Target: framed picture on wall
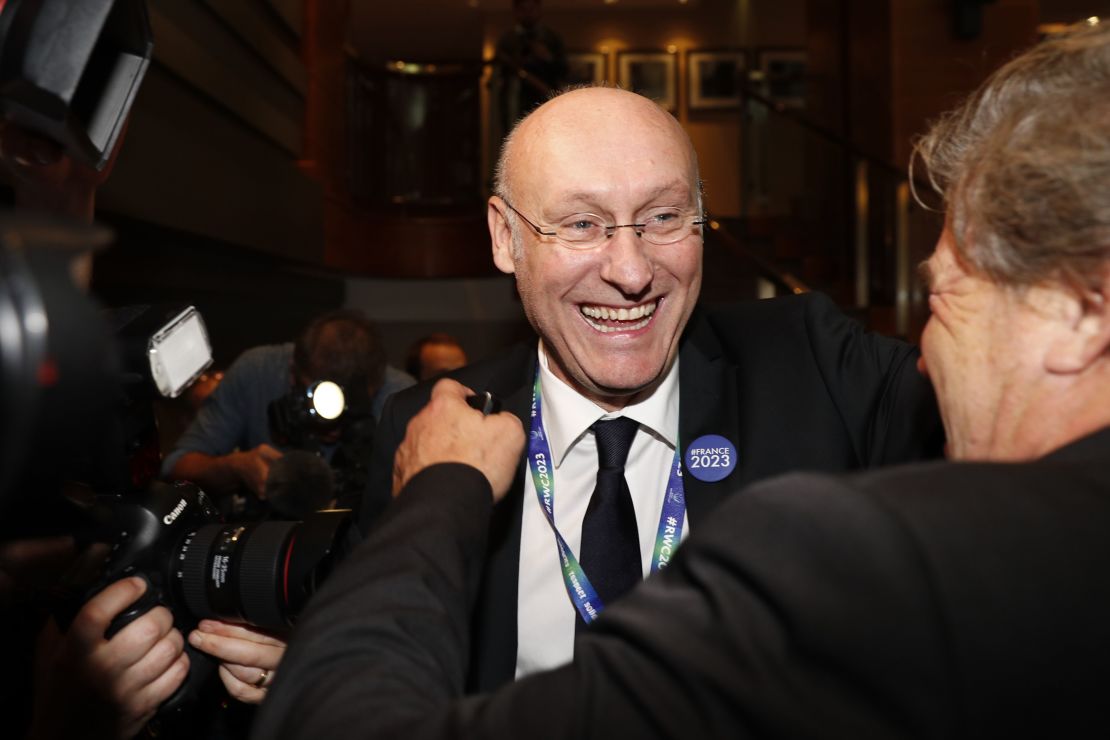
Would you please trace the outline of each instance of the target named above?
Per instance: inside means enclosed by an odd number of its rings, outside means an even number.
[[[691,110],[725,109],[738,107],[741,101],[741,94],[746,77],[746,60],[744,52],[739,50],[725,50],[715,51],[690,51],[687,57],[689,98],[688,105]]]
[[[806,88],[806,54],[804,49],[784,48],[768,48],[759,50],[759,67],[767,97],[789,108],[801,108],[805,106]]]
[[[641,94],[654,100],[668,110],[674,110],[676,106],[676,72],[675,55],[664,52],[620,52],[618,56],[618,80],[621,87]]]
[[[598,52],[575,52],[567,54],[567,73],[566,84],[570,85],[587,84],[603,84],[607,79],[606,56]]]

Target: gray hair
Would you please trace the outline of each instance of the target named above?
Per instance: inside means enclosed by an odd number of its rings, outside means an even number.
[[[925,165],[931,185],[944,198],[957,252],[975,269],[995,282],[1020,288],[1055,282],[1082,293],[1099,285],[1110,264],[1110,24],[1105,23],[1044,41],[996,71],[961,107],[943,116],[915,146],[914,157]]]

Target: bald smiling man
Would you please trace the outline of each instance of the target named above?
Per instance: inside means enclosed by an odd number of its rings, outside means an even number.
[[[698,308],[705,217],[696,156],[689,138],[673,116],[643,96],[612,88],[581,88],[554,98],[523,120],[504,144],[488,215],[494,263],[515,278],[525,313],[539,339],[448,375],[476,391],[490,391],[524,423],[535,445],[522,457],[506,498],[497,505],[477,592],[467,686],[480,691],[571,660],[576,637],[594,617],[641,578],[662,567],[677,542],[709,521],[717,504],[743,484],[792,470],[845,471],[939,455],[942,435],[932,390],[916,369],[917,351],[898,341],[867,334],[818,293],[744,304],[713,312]],[[393,456],[411,418],[429,400],[430,384],[394,396],[376,433],[371,499],[364,508],[364,530],[391,497]],[[615,452],[603,440],[623,438]],[[607,465],[598,455],[623,464]]]
[[[467,388],[444,379],[412,423],[395,459],[399,497],[360,550],[328,582],[306,614],[255,733],[258,738],[985,738],[1110,737],[1105,687],[1110,686],[1110,465],[1110,81],[1110,24],[1041,44],[1003,67],[963,107],[939,123],[918,149],[948,207],[948,224],[928,265],[932,314],[923,337],[924,364],[937,386],[950,452],[957,460],[845,475],[793,475],[759,483],[723,501],[663,570],[604,611],[577,643],[572,664],[522,679],[491,694],[464,697],[471,601],[491,528],[491,501],[508,501],[529,425],[506,413],[483,416],[466,405]],[[542,228],[556,214],[522,195],[521,210],[535,208]],[[641,216],[614,206],[613,224]],[[602,377],[584,361],[575,372]]]

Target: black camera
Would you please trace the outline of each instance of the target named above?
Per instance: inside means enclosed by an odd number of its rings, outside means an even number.
[[[119,579],[139,575],[149,584],[144,596],[113,621],[108,633],[109,637],[157,605],[169,607],[176,627],[186,635],[203,618],[245,622],[264,628],[279,629],[291,627],[302,608],[342,554],[353,521],[348,510],[318,511],[302,521],[276,521],[242,524],[225,524],[204,492],[192,483],[153,481],[141,494],[99,497],[89,513],[105,539],[113,543],[98,590]],[[196,697],[215,667],[214,661],[186,646],[191,661],[189,678],[161,708],[162,715],[188,705]]]
[[[331,380],[318,380],[304,387],[299,386],[269,404],[268,411],[271,438],[284,452],[284,456],[272,464],[267,482],[266,500],[277,513],[289,517],[298,518],[307,512],[324,506],[334,499],[339,507],[350,508],[359,505],[368,477],[366,462],[370,457],[374,420],[370,410],[369,398],[362,388],[356,387],[353,397],[349,396],[342,385]]]
[[[245,622],[264,628],[277,629],[291,627],[304,605],[331,570],[352,522],[349,510],[322,510],[301,521],[274,521],[240,524],[223,524],[212,502],[195,484],[154,482],[141,495],[98,502],[105,509],[95,516],[106,520],[105,525],[118,529],[104,570],[103,585],[128,576],[143,576],[151,586],[143,600],[167,606],[184,623],[206,618]]]
[[[158,454],[148,438],[153,427],[152,398],[177,395],[212,361],[206,330],[195,308],[135,306],[103,314],[71,283],[68,258],[107,238],[101,230],[49,221],[0,217],[0,463],[1,537],[13,539],[68,534],[80,543],[105,542],[112,547],[97,585],[46,596],[63,624],[92,593],[123,577],[140,576],[149,584],[144,596],[113,621],[108,637],[159,604],[170,608],[177,628],[188,633],[203,617],[247,622],[266,628],[289,627],[355,533],[349,511],[309,513],[300,521],[274,521],[242,525],[223,524],[209,498],[195,484],[154,481]],[[186,646],[191,658],[189,676],[182,688],[161,707],[162,716],[188,706],[215,669],[215,662]]]
[[[345,414],[348,410],[346,394],[342,385],[331,380],[317,380],[303,388],[299,387],[270,403],[267,410],[271,437],[277,445],[297,449],[316,450],[320,445],[333,441],[341,431]]]

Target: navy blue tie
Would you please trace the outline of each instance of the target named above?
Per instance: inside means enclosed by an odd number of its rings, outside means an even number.
[[[624,474],[624,468],[632,442],[639,427],[639,423],[624,416],[606,421],[598,421],[593,425],[598,451],[599,466],[596,485],[583,520],[579,560],[589,580],[605,605],[609,605],[642,579],[642,571],[638,531],[632,498]],[[580,615],[576,629],[585,626]]]

